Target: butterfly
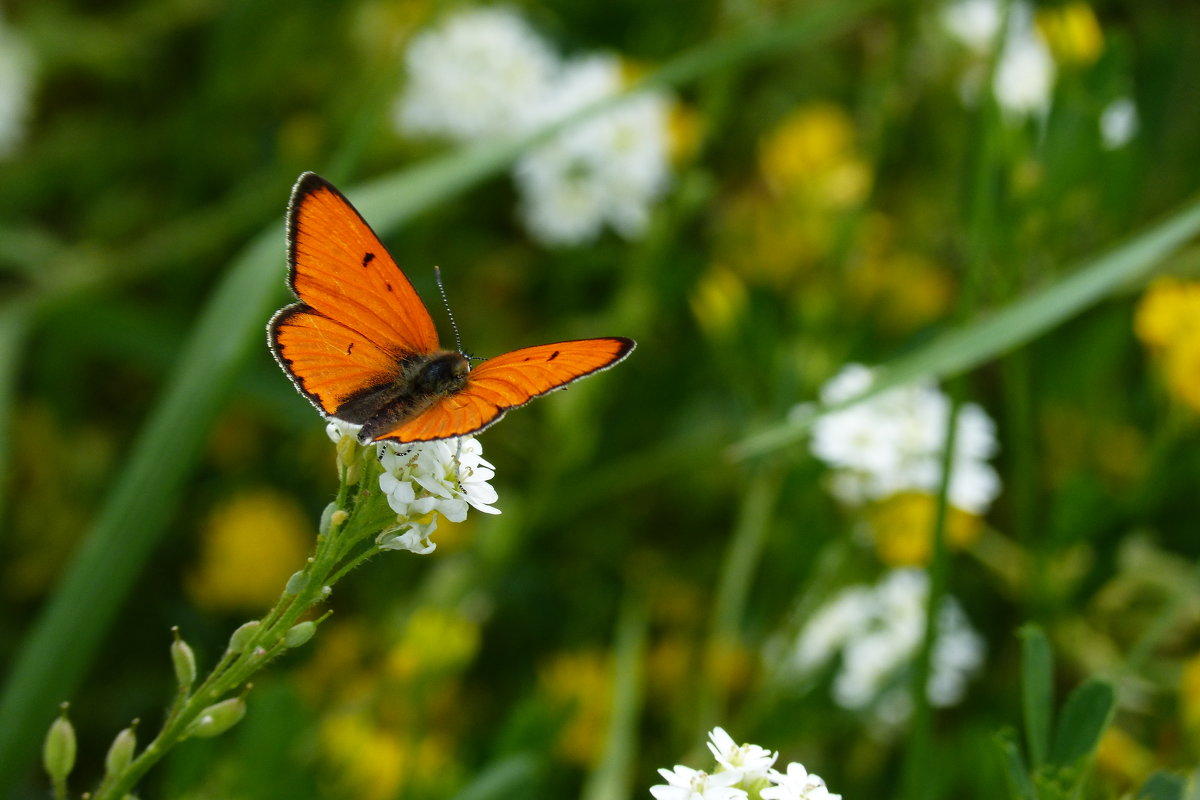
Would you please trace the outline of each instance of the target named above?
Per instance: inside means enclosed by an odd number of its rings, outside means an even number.
[[[292,192],[287,218],[288,284],[299,301],[276,312],[268,324],[269,348],[294,385],[323,415],[362,426],[357,438],[363,443],[383,441],[406,443],[452,438],[480,432],[501,419],[507,411],[621,361],[636,347],[632,338],[612,337],[566,341],[519,349],[483,361],[476,366],[461,352],[441,348],[432,318],[414,288],[362,216],[336,187],[312,172],[302,174]]]

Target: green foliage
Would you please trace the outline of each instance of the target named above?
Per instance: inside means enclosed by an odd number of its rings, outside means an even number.
[[[1076,687],[1067,697],[1056,724],[1053,720],[1053,661],[1049,641],[1040,627],[1028,625],[1021,630],[1022,650],[1022,690],[1027,744],[1031,768],[1027,766],[1012,738],[1004,735],[998,739],[1013,795],[1017,797],[1044,799],[1082,797],[1101,737],[1112,719],[1116,705],[1115,694],[1111,683],[1093,678]]]

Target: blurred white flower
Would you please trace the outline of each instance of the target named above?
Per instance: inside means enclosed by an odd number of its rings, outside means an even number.
[[[994,71],[993,90],[998,105],[1011,118],[1045,113],[1049,107],[1057,71],[1051,51],[1034,24],[1032,11],[1027,3],[1017,2],[1011,6],[1007,35]]]
[[[720,773],[713,775],[681,765],[676,765],[673,770],[659,769],[658,772],[668,783],[652,786],[649,790],[652,796],[658,800],[739,800],[748,796],[745,790],[732,786],[742,778],[739,773]]]
[[[0,159],[13,154],[25,136],[26,127],[31,110],[35,63],[32,50],[21,36],[4,22],[0,15]]]
[[[856,632],[864,627],[864,622],[876,614],[876,600],[872,588],[865,586],[855,586],[844,590],[814,613],[802,631],[794,651],[794,657],[797,667],[804,672],[811,671],[830,660]]]
[[[812,426],[811,452],[835,470],[830,481],[830,491],[844,504],[857,506],[910,489],[936,493],[942,477],[941,461],[950,406],[948,398],[930,381],[887,390],[866,401],[822,417]],[[948,493],[951,505],[978,515],[984,513],[1000,491],[999,477],[987,461],[997,448],[994,423],[979,406],[969,403],[960,406],[955,441],[955,456]],[[868,367],[850,363],[826,383],[820,392],[823,404],[830,405],[855,397],[868,389],[874,375]]]
[[[772,769],[768,777],[774,785],[763,789],[760,794],[761,800],[841,800],[841,795],[829,792],[823,779],[816,775],[808,773],[802,764],[794,762],[788,764],[784,774]]]
[[[834,701],[844,708],[860,711],[871,710],[879,720],[893,727],[903,723],[911,711],[904,674],[919,648],[925,629],[925,607],[928,597],[928,577],[921,569],[900,569],[889,572],[874,586],[857,585],[846,588],[815,613],[799,636],[792,657],[802,674],[811,674],[840,653],[840,664],[832,685]],[[985,648],[982,638],[974,631],[954,598],[945,597],[938,613],[938,627],[927,690],[930,703],[941,708],[959,703],[964,693],[967,679],[982,665]]]
[[[513,172],[521,198],[520,214],[532,237],[549,246],[583,244],[596,238],[607,224],[627,239],[640,235],[648,224],[651,205],[664,193],[669,181],[669,99],[663,93],[643,93],[564,131],[519,160]],[[613,56],[595,55],[569,62],[563,68],[545,102],[534,111],[534,120],[540,124],[557,120],[621,90],[624,84],[620,62]]]
[[[739,773],[742,777],[741,782],[748,785],[767,777],[767,773],[776,761],[778,753],[773,753],[755,744],[746,743],[739,746],[723,728],[715,727],[710,733],[708,747],[723,772]]]
[[[444,20],[440,26],[414,37],[405,54],[408,84],[395,105],[394,119],[398,130],[412,134],[443,136],[461,142],[516,133],[527,127],[531,113],[540,106],[558,68],[558,57],[516,11],[503,7],[487,7],[462,11]]]
[[[1002,19],[1001,8],[998,0],[959,0],[943,7],[940,16],[941,23],[949,34],[960,43],[976,53],[983,54],[990,50],[998,34]]]
[[[1138,128],[1138,119],[1137,108],[1133,100],[1128,97],[1122,97],[1112,102],[1102,110],[1099,122],[1102,142],[1105,149],[1111,150],[1120,148],[1129,143],[1137,132]]]

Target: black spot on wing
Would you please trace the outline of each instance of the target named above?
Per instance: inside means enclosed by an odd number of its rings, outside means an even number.
[[[547,360],[547,362],[553,361],[554,360],[559,356],[560,352],[560,351],[556,350],[551,354]]]
[[[368,266],[370,262],[374,260],[375,256],[374,252],[366,252],[362,259],[362,265],[364,268]]]

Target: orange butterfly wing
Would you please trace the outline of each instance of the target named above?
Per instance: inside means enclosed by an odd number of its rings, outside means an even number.
[[[479,432],[497,421],[510,409],[524,405],[534,398],[563,387],[578,379],[610,367],[624,359],[636,347],[633,340],[620,337],[561,342],[520,349],[487,360],[471,371],[465,388],[440,400],[417,416],[376,437],[376,441],[412,442],[451,438]]]
[[[313,173],[302,174],[293,191],[288,217],[289,285],[300,301],[277,312],[268,325],[270,348],[298,389],[326,415],[334,415],[339,407],[357,392],[395,381],[405,355],[432,353],[440,348],[434,323],[415,290],[364,219],[335,187]]]

